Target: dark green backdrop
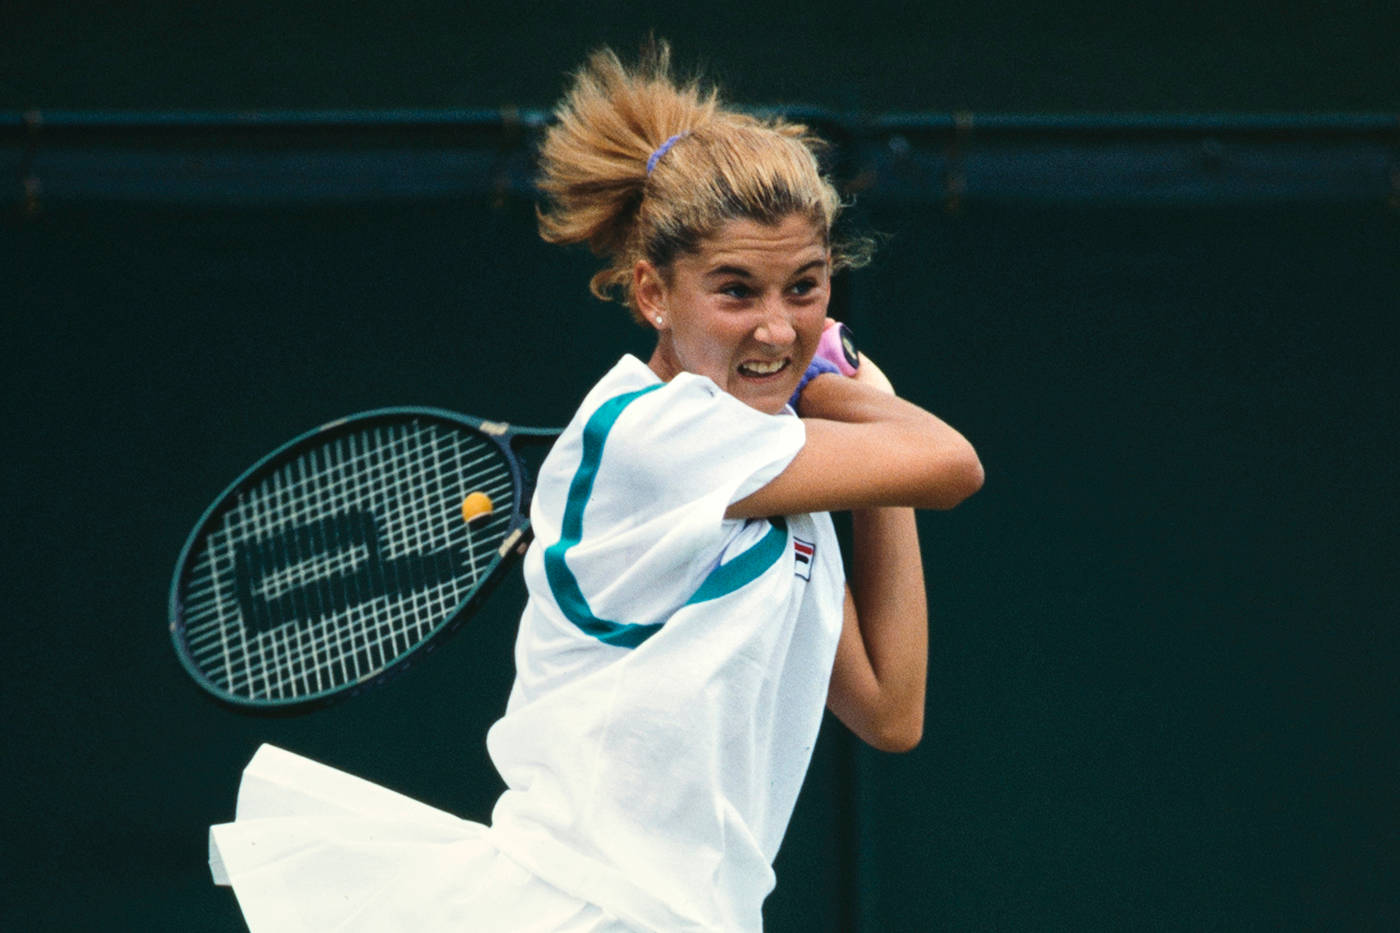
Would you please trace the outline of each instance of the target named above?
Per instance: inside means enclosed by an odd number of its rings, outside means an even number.
[[[770,930],[1382,929],[1396,925],[1396,636],[1394,448],[1400,221],[1386,185],[1317,193],[1309,181],[1348,172],[1345,154],[1310,152],[1292,188],[1095,197],[1069,171],[1018,195],[1015,176],[947,211],[947,178],[889,171],[863,183],[857,219],[891,235],[876,264],[844,283],[841,309],[900,388],[962,428],[981,450],[988,486],[959,510],[922,519],[934,626],[928,730],[920,749],[902,758],[866,751],[829,727],[779,864]],[[329,417],[391,403],[438,405],[530,423],[558,423],[619,351],[647,349],[620,313],[585,296],[590,258],[537,243],[527,195],[468,180],[452,196],[291,198],[136,196],[116,168],[71,195],[54,182],[34,213],[22,211],[23,135],[11,134],[2,151],[11,188],[0,208],[0,312],[5,360],[7,666],[0,928],[239,931],[233,898],[207,884],[205,825],[231,816],[238,771],[259,741],[274,741],[471,817],[484,818],[498,788],[481,740],[505,699],[518,581],[500,590],[483,618],[400,682],[320,714],[276,721],[245,718],[205,702],[183,678],[164,633],[167,576],[188,528],[221,486],[270,446]],[[1393,11],[1333,5],[1328,15],[1232,3],[1222,12],[980,9],[862,10],[657,11],[657,5],[524,6],[521,13],[420,2],[367,11],[350,4],[250,4],[220,12],[173,4],[0,9],[0,110],[78,108],[544,106],[557,91],[560,71],[597,40],[630,41],[651,21],[757,101],[863,111],[978,109],[1396,111]],[[88,177],[104,151],[76,137]],[[328,140],[331,163],[354,144]]]

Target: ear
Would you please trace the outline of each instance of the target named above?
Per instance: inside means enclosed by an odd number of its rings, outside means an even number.
[[[664,317],[666,309],[666,290],[665,283],[659,271],[647,260],[638,260],[634,266],[632,291],[639,313],[653,327],[659,330],[664,328]]]

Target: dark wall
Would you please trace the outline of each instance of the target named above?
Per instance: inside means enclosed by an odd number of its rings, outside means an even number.
[[[1253,209],[983,208],[951,221],[908,209],[877,213],[899,235],[859,289],[872,334],[890,365],[977,441],[988,470],[987,488],[963,508],[928,525],[934,617],[930,741],[904,761],[862,757],[862,892],[876,919],[864,929],[1366,929],[1393,917],[1394,816],[1384,802],[1395,758],[1394,627],[1400,591],[1392,571],[1397,513],[1385,452],[1397,421],[1392,347],[1400,283],[1400,221],[1384,209],[1269,207]]]
[[[520,0],[401,0],[391,3],[356,0],[252,0],[226,5],[160,0],[9,1],[0,11],[0,108],[326,108],[549,106],[559,93],[562,76],[601,42],[630,50],[651,30],[674,41],[681,61],[701,64],[743,100],[869,111],[1280,111],[1395,110],[1400,104],[1400,65],[1391,40],[1400,30],[1400,7],[1375,0],[1231,0],[1214,3],[1155,0],[1131,4],[1068,0],[1057,3],[869,0],[856,6],[836,3],[683,3],[631,0],[561,3]]]
[[[770,930],[1387,928],[1397,921],[1393,797],[1396,758],[1393,444],[1400,220],[1384,198],[1129,204],[970,197],[953,213],[938,196],[888,198],[877,186],[857,203],[862,225],[891,234],[875,265],[844,283],[843,312],[902,391],[956,423],[980,448],[988,486],[958,511],[922,517],[933,620],[930,714],[924,745],[906,757],[879,755],[828,727],[782,856]],[[392,403],[434,405],[539,424],[559,423],[618,352],[647,348],[620,312],[586,297],[589,257],[539,244],[523,196],[282,207],[50,199],[26,216],[15,198],[0,202],[0,321],[9,455],[0,464],[10,503],[4,556],[11,664],[3,688],[9,805],[0,819],[0,927],[19,929],[241,930],[236,907],[204,872],[205,826],[231,816],[238,771],[259,741],[273,741],[478,819],[499,790],[482,738],[505,701],[519,582],[501,587],[482,619],[397,683],[321,713],[276,721],[243,717],[206,702],[184,678],[164,632],[168,576],[187,530],[223,484],[277,442],[336,415]],[[1010,7],[839,10],[821,16],[614,4],[569,13],[540,3],[519,14],[424,1],[383,10],[253,3],[222,12],[165,4],[0,8],[0,109],[548,105],[566,68],[598,40],[629,44],[654,21],[690,61],[706,59],[745,99],[863,110],[1394,110],[1393,11],[1356,3],[1318,14],[1232,4],[1228,9],[1028,12]]]

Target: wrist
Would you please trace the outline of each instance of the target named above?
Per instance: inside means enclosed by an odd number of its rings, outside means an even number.
[[[816,356],[808,366],[788,403],[796,411],[802,393],[807,386],[816,376],[824,374],[840,374],[840,369],[831,361]]]

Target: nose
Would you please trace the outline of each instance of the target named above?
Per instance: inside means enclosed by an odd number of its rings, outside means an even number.
[[[756,340],[768,346],[786,347],[796,339],[796,332],[787,309],[783,306],[781,301],[770,301],[765,304],[763,318],[754,335]]]

